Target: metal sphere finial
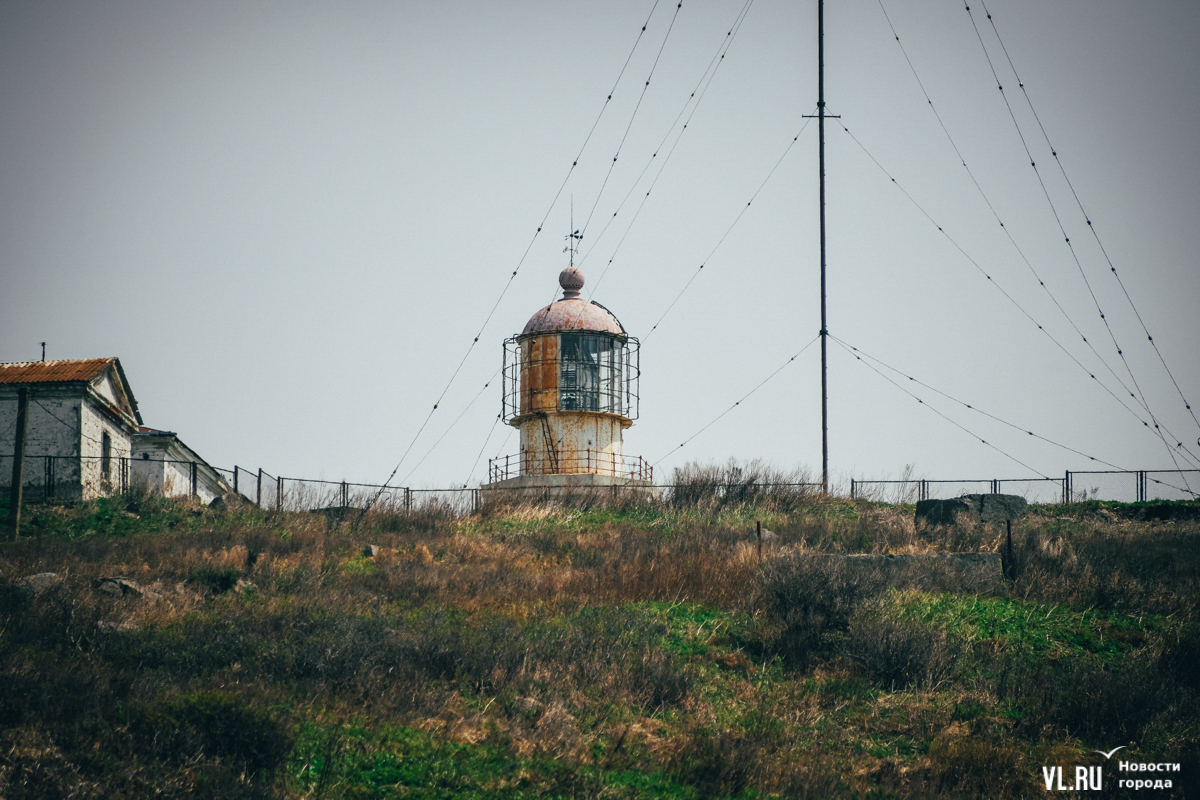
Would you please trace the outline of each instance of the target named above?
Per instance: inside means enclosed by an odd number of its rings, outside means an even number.
[[[580,296],[580,291],[584,284],[584,275],[579,269],[573,266],[569,266],[560,273],[559,278],[559,282],[564,291],[563,299],[572,299]]]

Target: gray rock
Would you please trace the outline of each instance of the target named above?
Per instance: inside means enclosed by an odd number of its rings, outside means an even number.
[[[97,591],[116,597],[123,597],[127,596],[153,598],[158,596],[157,593],[128,578],[118,576],[116,577],[102,577],[93,584]]]
[[[108,620],[102,620],[97,623],[97,629],[103,633],[111,633],[122,632],[136,629],[136,625],[127,621],[120,622]]]
[[[916,511],[916,520],[922,520],[931,525],[946,525],[955,524],[961,517],[965,522],[973,524],[1000,523],[1017,520],[1025,516],[1027,504],[1024,498],[1016,495],[994,494],[971,494],[947,500],[925,500],[917,502]]]
[[[373,558],[381,553],[381,548],[377,545],[369,544],[364,546],[363,551],[363,555],[366,557]]]
[[[55,573],[49,572],[44,572],[15,580],[12,585],[19,590],[33,596],[38,596],[57,587],[63,583],[63,579]]]
[[[251,592],[256,591],[257,587],[254,583],[244,578],[239,578],[235,585],[235,589],[240,592]]]

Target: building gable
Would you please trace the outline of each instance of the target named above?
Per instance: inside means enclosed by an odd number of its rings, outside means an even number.
[[[58,387],[74,385],[84,387],[87,394],[134,429],[142,423],[136,400],[117,357],[93,359],[0,363],[0,386]]]

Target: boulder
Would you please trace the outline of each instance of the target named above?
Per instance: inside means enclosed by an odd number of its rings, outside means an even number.
[[[369,558],[373,558],[379,555],[383,551],[378,545],[368,544],[363,547],[363,555]]]
[[[994,494],[970,494],[946,500],[922,500],[916,504],[916,519],[930,525],[948,525],[956,523],[961,516],[965,521],[973,524],[1002,523],[1016,520],[1025,517],[1027,504],[1023,497],[1016,495]]]
[[[22,592],[34,596],[38,596],[57,587],[63,583],[63,579],[58,574],[50,572],[44,572],[18,579],[13,582],[13,587]]]

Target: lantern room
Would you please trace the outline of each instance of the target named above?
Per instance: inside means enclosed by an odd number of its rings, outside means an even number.
[[[558,485],[606,485],[651,479],[651,469],[642,458],[623,454],[623,432],[638,417],[638,343],[605,306],[580,298],[584,275],[572,265],[558,276],[564,296],[533,314],[521,333],[504,341],[503,418],[520,431],[520,451],[491,461],[491,482],[536,476],[580,476],[574,480],[538,481]]]

